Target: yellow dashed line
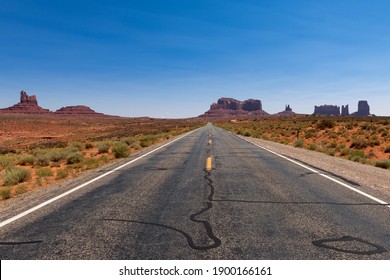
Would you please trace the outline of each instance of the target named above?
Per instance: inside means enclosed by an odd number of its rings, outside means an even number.
[[[212,158],[210,157],[208,157],[206,161],[206,171],[211,171],[212,167]]]

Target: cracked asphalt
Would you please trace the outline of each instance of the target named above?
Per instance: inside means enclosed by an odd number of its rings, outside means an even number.
[[[15,221],[0,228],[0,259],[229,259],[390,259],[390,208],[369,199],[315,173],[246,142],[238,137],[210,124],[102,178]],[[10,207],[1,213],[2,220],[18,213],[19,209]],[[207,158],[211,158],[211,169],[206,168]],[[97,172],[96,177],[109,170]]]

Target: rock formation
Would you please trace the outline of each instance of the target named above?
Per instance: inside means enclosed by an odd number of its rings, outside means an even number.
[[[317,115],[340,115],[340,107],[335,105],[322,105],[320,106],[315,106],[314,114]]]
[[[79,106],[71,106],[63,107],[55,112],[55,114],[64,115],[75,115],[94,116],[104,116],[104,114],[98,113],[93,110],[89,107],[81,105],[77,105]]]
[[[112,117],[98,112],[96,112],[89,107],[80,105],[76,106],[72,106],[64,107],[58,110],[54,113],[47,109],[42,108],[38,104],[37,97],[34,95],[29,96],[25,91],[20,91],[20,102],[8,108],[0,109],[0,113],[6,113],[29,114],[42,114],[61,115],[72,116],[70,115],[81,116],[106,117]]]
[[[291,107],[289,106],[291,105],[286,105],[285,110],[276,114],[275,115],[275,116],[288,117],[292,117],[296,115],[298,115],[294,112],[293,112]]]
[[[343,104],[341,110],[341,115],[343,116],[347,116],[351,115],[349,113],[349,105],[344,106]]]
[[[39,106],[35,95],[30,96],[29,97],[25,91],[21,91],[20,94],[20,102],[10,107],[4,109],[0,109],[1,114],[2,113],[11,113],[30,114],[46,114],[50,113],[50,111]]]
[[[363,100],[358,102],[358,111],[352,114],[354,116],[369,116],[370,114],[370,108],[367,101]]]
[[[370,108],[367,101],[363,100],[358,102],[358,111],[351,114],[349,112],[349,105],[342,106],[341,109],[341,115],[344,116],[369,116],[370,114]],[[335,105],[324,105],[320,106],[315,106],[315,109],[314,114],[323,115],[336,115],[336,116],[340,115],[340,107]]]
[[[262,110],[262,104],[260,100],[250,99],[245,101],[241,101],[231,98],[220,98],[217,102],[211,105],[209,110],[199,117],[225,117],[250,116],[264,116],[269,114]]]
[[[26,92],[22,90],[20,93],[20,103],[25,104],[31,104],[38,105],[37,99],[35,95],[29,96],[28,96]]]

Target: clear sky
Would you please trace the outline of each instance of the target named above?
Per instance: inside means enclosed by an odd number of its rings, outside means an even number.
[[[390,116],[390,1],[386,0],[204,0],[129,0],[125,1],[77,0],[58,1],[54,0],[0,0],[0,109],[18,103],[20,89],[37,96],[41,106],[52,110],[71,105],[86,105],[99,112],[121,116],[182,117],[191,117],[204,113],[219,97],[230,97],[242,100],[253,98],[262,100],[264,110],[270,113],[278,113],[289,103],[296,113],[314,113],[314,105],[350,105],[350,112],[356,111],[358,100],[368,100],[373,114]]]

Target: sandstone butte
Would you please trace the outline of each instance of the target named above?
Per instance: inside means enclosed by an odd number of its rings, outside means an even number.
[[[108,115],[96,112],[90,108],[82,105],[72,106],[63,107],[55,112],[51,112],[50,110],[42,108],[38,104],[37,97],[34,95],[29,96],[25,91],[20,91],[20,102],[8,108],[0,109],[0,113],[23,114],[48,114],[53,115],[80,116],[107,117]]]
[[[239,117],[262,117],[271,116],[271,115],[264,111],[262,107],[262,101],[255,99],[249,99],[244,101],[240,101],[232,98],[220,98],[217,103],[213,103],[208,111],[198,117],[224,118]],[[274,115],[273,116],[287,117],[291,117],[297,115],[291,109],[290,105],[286,105],[285,110]]]

